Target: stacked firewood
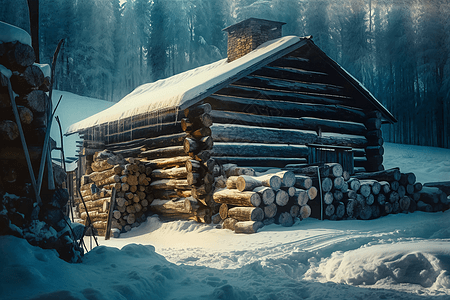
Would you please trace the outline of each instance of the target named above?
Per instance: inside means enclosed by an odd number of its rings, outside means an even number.
[[[156,159],[145,161],[146,166],[153,169],[151,176],[152,180],[150,187],[153,193],[155,200],[149,205],[149,211],[159,215],[164,218],[177,219],[194,220],[200,222],[209,223],[208,216],[210,215],[205,213],[206,206],[199,202],[191,196],[192,194],[190,185],[188,182],[188,173],[186,165],[190,160],[190,156],[179,156],[177,157]]]
[[[24,152],[19,135],[19,129],[13,111],[7,82],[10,81],[25,139],[33,166],[39,166],[42,152],[42,147],[47,127],[47,107],[50,100],[45,92],[48,91],[49,77],[45,77],[40,67],[34,64],[35,58],[33,47],[17,42],[0,43],[0,140],[3,144],[0,151],[0,182],[9,193],[24,194],[25,179],[29,181],[29,175]],[[35,167],[35,174],[39,173]]]
[[[214,201],[220,204],[219,214],[220,218],[212,218],[218,222],[223,220],[222,228],[233,230],[238,233],[254,233],[263,226],[274,223],[284,226],[292,226],[296,217],[302,219],[307,218],[311,215],[311,210],[308,201],[316,199],[317,193],[317,189],[312,186],[312,180],[307,176],[297,176],[293,173],[288,171],[283,171],[274,173],[269,170],[265,173],[256,174],[252,168],[246,168],[238,167],[233,164],[227,164],[222,167],[224,175],[216,179],[216,189],[213,195]]]
[[[90,220],[98,235],[105,235],[106,231],[108,214],[111,203],[112,189],[116,188],[116,195],[112,217],[111,226],[125,232],[145,221],[145,213],[148,209],[153,197],[150,187],[152,169],[144,165],[140,160],[132,158],[123,159],[120,155],[116,155],[108,151],[103,151],[95,154],[92,162],[90,166],[93,172],[82,177],[80,192],[84,202],[78,201],[78,209],[80,213],[80,217],[85,225]]]
[[[373,111],[367,115],[368,119],[364,122],[367,129],[366,136],[367,141],[367,145],[364,150],[365,150],[365,161],[359,161],[356,158],[355,164],[359,167],[364,167],[365,170],[369,172],[378,171],[384,170],[383,163],[384,148],[383,147],[384,141],[382,137],[382,133],[381,129],[382,119],[380,111]]]
[[[402,173],[397,168],[375,172],[357,173],[351,177],[337,164],[326,164],[319,168],[321,179],[322,202],[316,202],[312,208],[312,217],[323,219],[337,220],[344,219],[358,219],[367,220],[394,213],[411,212],[418,210],[425,211],[440,211],[448,208],[450,202],[442,191],[435,187],[427,187],[423,188],[421,183],[416,182],[416,176],[412,173]]]
[[[210,127],[212,124],[212,119],[210,115],[211,107],[209,104],[202,104],[195,107],[189,108],[184,111],[185,117],[181,121],[181,127],[185,134],[182,147],[184,156],[175,157],[164,159],[156,159],[147,163],[155,168],[152,174],[153,181],[150,187],[154,190],[155,198],[159,201],[154,201],[150,207],[152,211],[157,213],[162,216],[173,218],[189,219],[204,223],[210,223],[212,215],[218,211],[218,206],[212,199],[212,193],[214,181],[213,173],[216,164],[214,160],[210,158],[210,150],[213,146]]]

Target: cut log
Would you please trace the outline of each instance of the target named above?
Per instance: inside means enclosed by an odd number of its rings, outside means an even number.
[[[358,213],[358,201],[353,199],[349,199],[346,206],[346,213],[349,219],[350,218],[356,218],[356,217]]]
[[[189,152],[197,153],[201,151],[202,150],[209,150],[211,149],[213,144],[213,140],[209,135],[198,140],[192,138],[186,137],[184,141],[183,146],[185,153],[191,153]]]
[[[450,195],[450,181],[445,181],[441,182],[431,182],[423,184],[424,187],[435,187],[440,189],[441,190],[448,196]],[[421,190],[418,186],[415,185],[415,188],[417,192]]]
[[[408,211],[410,205],[411,199],[407,196],[403,196],[405,197],[402,197],[399,201],[400,210],[403,211]]]
[[[401,177],[401,173],[398,168],[392,168],[394,169],[390,169],[376,172],[358,173],[356,173],[352,176],[359,179],[371,179],[379,181],[386,181],[390,182],[395,181],[399,181]]]
[[[264,167],[265,170],[270,169],[277,168],[281,168],[285,169],[284,167],[289,164],[300,164],[304,165],[307,161],[306,158],[288,158],[280,157],[282,158],[276,157],[214,157],[215,160],[223,164],[234,163],[242,167]]]
[[[363,136],[350,136],[346,135],[324,136],[319,137],[316,131],[286,129],[250,126],[239,125],[235,124],[214,124],[212,127],[212,135],[214,142],[254,143],[277,144],[292,144],[294,140],[296,144],[302,144],[300,145],[313,144],[345,146],[357,148],[363,148],[367,146],[367,139]]]
[[[186,155],[185,151],[183,146],[174,146],[170,147],[160,148],[157,149],[149,150],[141,152],[138,156],[149,160],[161,158],[169,158]]]
[[[293,197],[295,195],[296,189],[295,187],[288,187],[282,186],[281,189],[285,191],[288,195],[289,197]]]
[[[378,195],[379,194],[381,190],[381,186],[379,182],[375,180],[361,180],[360,182],[361,186],[360,189],[367,185],[370,186],[370,190],[374,195]],[[367,197],[366,195],[365,197]],[[365,191],[365,188],[364,189]]]
[[[307,190],[307,193],[309,200],[313,200],[317,197],[318,193],[318,191],[316,187],[313,186],[311,187]]]
[[[4,48],[2,55],[0,55],[0,64],[4,65],[7,68],[13,70],[20,69],[18,70],[23,70],[34,63],[36,58],[35,53],[33,49],[30,45],[21,43],[17,41],[13,42],[8,42],[3,44]]]
[[[336,190],[333,192],[333,196],[335,200],[336,201],[340,201],[342,200],[344,196],[342,191],[340,190]]]
[[[337,206],[336,205],[336,209],[335,214],[338,219],[342,219],[344,217],[346,210],[345,204],[343,202],[339,202]]]
[[[361,181],[361,185],[359,191],[364,197],[368,197],[370,194],[372,189],[370,184],[369,182]]]
[[[192,186],[193,185],[201,185],[202,183],[202,179],[200,174],[198,173],[188,173],[187,176],[187,181],[188,185]]]
[[[446,194],[442,192],[439,188],[435,187],[424,186],[422,190],[418,192],[416,192],[420,195],[419,200],[425,203],[432,204],[436,204],[440,203],[447,204],[447,198]]]
[[[34,112],[39,113],[44,113],[46,109],[46,106],[49,101],[49,99],[46,93],[40,90],[33,90],[25,96],[24,97],[20,97],[17,101],[18,104],[29,108],[30,109]]]
[[[115,165],[117,166],[113,166],[111,169],[107,170],[98,172],[94,172],[90,174],[89,175],[89,179],[94,182],[99,182],[107,178],[115,175],[119,175],[122,173],[123,169],[123,167],[119,165]]]
[[[331,191],[333,186],[333,182],[331,178],[330,178],[327,177],[322,180],[322,191],[325,192],[329,192]]]
[[[212,134],[211,128],[207,127],[203,127],[201,128],[196,130],[192,132],[190,132],[188,136],[192,137],[196,139],[201,139],[202,137],[211,136]]]
[[[209,103],[206,103],[191,107],[185,109],[184,112],[185,117],[191,118],[192,119],[204,113],[209,113],[211,110],[211,106]]]
[[[235,164],[224,164],[223,166],[223,170],[225,174],[227,177],[234,176],[246,175],[251,176],[255,176],[255,171],[251,168],[247,168],[239,167]]]
[[[213,198],[216,203],[224,203],[232,205],[240,206],[257,207],[261,204],[261,199],[258,193],[248,191],[242,192],[236,190],[224,189],[226,190],[219,191],[214,193]]]
[[[238,221],[234,219],[230,218],[226,218],[228,219],[225,219],[222,225],[223,230],[224,229],[228,229],[234,231],[235,231],[235,225]]]
[[[240,177],[238,176],[232,176],[228,178],[226,182],[226,187],[229,189],[236,189],[237,187],[237,179]]]
[[[181,126],[182,130],[189,133],[197,130],[203,127],[210,127],[213,123],[213,119],[210,113],[204,113],[191,120],[192,119],[183,118],[181,121]]]
[[[219,213],[212,215],[211,220],[212,224],[219,224],[222,219],[219,214]]]
[[[299,175],[295,175],[295,180],[296,180],[294,185],[296,188],[308,190],[312,185],[312,180],[309,176]]]
[[[165,189],[163,190],[172,189],[189,189],[190,185],[188,184],[187,180],[181,179],[161,179],[163,180],[159,180],[153,181],[149,186],[153,189]]]
[[[275,203],[271,203],[271,204],[264,206],[264,209],[263,207],[265,218],[269,219],[275,217],[275,216],[277,213],[277,205]]]
[[[160,169],[156,169],[152,171],[151,176],[154,178],[175,179],[182,178],[187,178],[188,171],[187,171],[186,167],[174,167],[176,168]]]
[[[245,114],[221,111],[212,111],[211,115],[216,123],[221,123],[228,124],[226,123],[254,126],[259,126],[273,128],[291,129],[316,130],[320,127],[323,131],[346,134],[357,135],[363,135],[367,132],[365,126],[362,124],[312,118],[292,118],[272,116],[265,116]]]
[[[236,222],[234,226],[235,228],[235,232],[238,233],[244,233],[248,234],[255,233],[261,228],[265,225],[262,222],[258,221],[243,221],[241,222]]]
[[[11,77],[11,85],[14,91],[23,91],[28,92],[32,90],[33,88],[37,88],[44,84],[44,75],[41,69],[37,65],[32,64],[26,68],[23,72],[13,72],[13,75]]]
[[[305,206],[301,206],[300,209],[299,214],[299,218],[302,220],[307,218],[310,217],[311,213],[311,207],[308,205],[303,205]]]
[[[326,166],[330,167],[331,170],[330,175],[331,176],[335,178],[337,177],[341,177],[343,174],[343,170],[342,165],[341,165],[338,163],[327,163]]]
[[[377,203],[380,205],[384,205],[386,201],[386,196],[383,194],[381,193],[377,195]]]
[[[227,217],[228,219],[228,205],[224,203],[222,204],[221,205],[219,209],[219,214],[220,216],[224,221]]]
[[[386,181],[383,181],[379,182],[381,189],[381,193],[387,194],[389,193],[391,189],[390,187],[390,183]]]
[[[294,221],[290,213],[291,212],[283,212],[277,217],[279,218],[275,218],[275,223],[279,224],[284,227],[290,227],[293,225]]]
[[[275,202],[275,193],[272,188],[268,187],[261,186],[254,189],[253,192],[257,192],[260,196],[263,204],[267,206]]]
[[[294,196],[297,201],[298,205],[303,206],[307,204],[310,199],[309,199],[307,191],[302,189],[296,189],[295,195]]]
[[[418,201],[417,204],[417,210],[427,212],[432,212],[433,210],[433,208],[431,204],[425,203],[422,201]]]
[[[16,123],[10,120],[4,120],[0,121],[0,135],[4,140],[9,141],[15,140],[15,139],[19,137],[19,131],[18,127]]]
[[[333,181],[333,185],[335,189],[339,189],[340,190],[344,185],[344,181],[345,183],[343,176],[338,176],[340,177],[335,177]]]
[[[229,143],[215,142],[213,147],[211,151],[211,155],[215,157],[278,157],[281,152],[283,157],[302,158],[306,158],[308,155],[308,147],[301,145],[292,145],[274,144],[252,143]]]
[[[414,173],[402,173],[399,182],[400,184],[405,186],[409,184],[412,185],[416,182],[416,177]]]
[[[349,184],[350,189],[352,189],[352,190],[357,192],[360,188],[361,185],[359,179],[355,178],[350,178],[348,182]]]
[[[236,188],[240,191],[251,191],[258,187],[263,186],[263,183],[254,177],[244,175],[240,175],[236,180]]]
[[[282,115],[288,117],[295,117],[299,116],[339,120],[350,120],[354,122],[365,122],[364,114],[360,111],[354,109],[336,105],[333,106],[293,102],[288,100],[286,101],[275,101],[270,98],[266,99],[260,99],[237,97],[225,96],[213,94],[206,99],[212,106],[213,110],[220,111],[225,111],[244,112],[248,114],[273,115],[273,111],[277,111],[278,115]],[[261,70],[255,71],[260,73]],[[286,72],[287,68],[282,71]]]
[[[264,217],[264,212],[261,208],[257,207],[234,207],[228,210],[228,216],[235,219],[239,221],[262,221]]]
[[[275,203],[279,206],[286,206],[289,201],[289,197],[288,193],[283,190],[278,190],[276,193],[275,199]]]
[[[328,205],[332,204],[334,200],[334,196],[332,192],[326,192],[323,197],[323,199],[324,203]]]
[[[200,172],[202,169],[202,165],[199,161],[195,160],[188,160],[187,162],[186,160],[185,168],[187,172]]]
[[[171,200],[162,200],[156,199],[151,203],[149,207],[151,211],[158,213],[164,214],[183,213],[190,213],[192,209],[191,207],[191,203],[188,199],[184,198],[185,199],[180,199],[175,201]]]
[[[149,167],[153,169],[161,169],[173,167],[180,167],[185,165],[187,161],[191,159],[189,156],[179,156],[177,157],[165,158],[149,160],[149,161],[144,160],[145,167]]]

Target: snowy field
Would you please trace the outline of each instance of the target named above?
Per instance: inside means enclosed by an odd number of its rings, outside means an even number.
[[[254,235],[239,235],[227,230],[216,229],[213,225],[198,224],[191,221],[161,222],[157,217],[149,217],[147,222],[116,239],[106,241],[100,236],[100,246],[86,254],[81,264],[70,264],[58,259],[55,252],[30,246],[25,240],[9,237],[0,237],[0,299],[80,299],[84,300],[127,299],[362,299],[450,299],[450,210],[443,213],[422,213],[391,215],[376,220],[364,221],[322,221],[311,219],[296,222],[293,227],[287,228],[276,225],[266,226]],[[399,166],[403,172],[415,171],[420,182],[450,180],[450,150],[406,145],[386,144],[385,166]]]

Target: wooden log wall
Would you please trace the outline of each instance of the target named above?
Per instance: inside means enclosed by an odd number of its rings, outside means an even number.
[[[236,81],[203,100],[211,104],[214,123],[212,134],[215,144],[212,155],[225,163],[231,162],[235,157],[249,157],[244,153],[235,156],[238,145],[233,143],[252,143],[251,148],[247,146],[254,153],[249,164],[242,158],[237,163],[242,166],[258,166],[253,157],[264,157],[272,167],[280,167],[284,163],[272,158],[299,159],[306,159],[307,153],[295,153],[289,150],[298,145],[315,144],[345,146],[352,147],[355,152],[355,166],[370,171],[383,170],[383,140],[381,136],[381,113],[351,87],[336,71],[311,51],[297,50]],[[269,150],[267,146],[274,143],[286,145],[288,149],[277,149],[268,154]]]

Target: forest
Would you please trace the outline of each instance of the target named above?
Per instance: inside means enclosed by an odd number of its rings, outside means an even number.
[[[226,35],[221,29],[250,17],[286,22],[283,28],[283,35],[313,36],[313,41],[327,54],[367,87],[375,97],[393,113],[399,123],[384,127],[385,141],[400,143],[450,148],[450,2],[445,0],[267,0],[79,0],[74,1],[40,0],[40,63],[49,63],[59,40],[65,38],[65,43],[58,59],[56,70],[56,89],[115,102],[141,84],[155,81],[226,57]],[[5,0],[0,7],[0,20],[30,31],[27,0]]]

